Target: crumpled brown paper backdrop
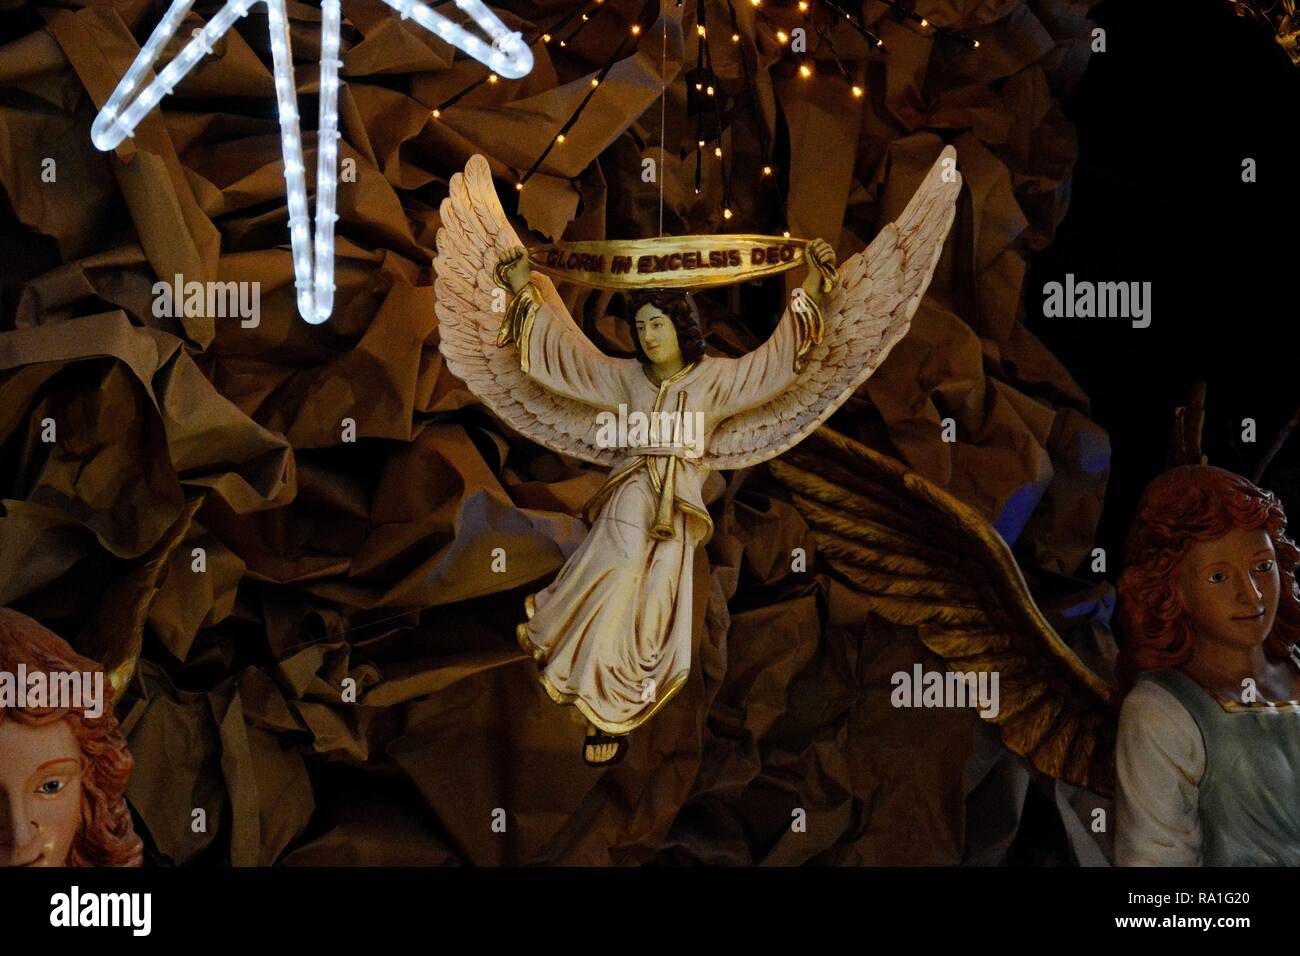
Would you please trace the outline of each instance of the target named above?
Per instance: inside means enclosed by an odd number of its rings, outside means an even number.
[[[658,230],[660,188],[641,181],[642,158],[659,158],[660,76],[667,75],[664,220],[667,233],[778,230],[830,239],[847,258],[899,212],[945,140],[955,143],[967,187],[946,253],[910,334],[833,422],[975,504],[1013,541],[1031,570],[1069,576],[1090,548],[1107,471],[1108,439],[1090,420],[1086,396],[1018,320],[1026,255],[1048,244],[1065,211],[1076,141],[1059,103],[1088,63],[1086,0],[919,2],[917,12],[979,38],[979,51],[923,36],[871,1],[860,12],[892,52],[876,56],[843,24],[831,35],[868,92],[855,101],[837,76],[801,80],[749,3],[735,5],[762,115],[745,98],[737,45],[715,40],[736,216],[724,225],[716,163],[697,197],[681,70],[695,63],[694,4],[665,3],[669,40],[627,48],[578,124],[516,200],[510,187],[573,110],[638,13],[635,3],[608,0],[565,51],[535,42],[536,69],[521,81],[483,84],[434,121],[430,110],[484,73],[376,0],[345,0],[339,155],[357,171],[339,190],[336,315],[312,327],[297,317],[265,15],[255,9],[112,155],[92,148],[89,125],[164,8],[141,0],[38,6],[8,0],[0,61],[0,183],[7,198],[0,354],[0,600],[102,649],[121,637],[94,633],[109,587],[151,555],[162,567],[154,587],[128,589],[146,621],[141,666],[120,707],[138,765],[128,793],[156,863],[941,863],[1002,861],[1016,833],[1029,776],[970,712],[893,710],[888,675],[929,658],[909,631],[883,625],[851,589],[820,570],[789,571],[791,548],[810,545],[805,527],[762,468],[711,483],[718,534],[697,557],[696,664],[687,688],[633,739],[628,761],[603,773],[580,764],[580,727],[547,699],[511,638],[526,593],[546,582],[586,533],[575,513],[603,476],[521,440],[488,415],[439,358],[430,264],[446,182],[474,151],[487,154],[532,241],[652,235]],[[260,281],[262,320],[154,317],[152,285],[180,273],[187,280]],[[779,288],[723,295],[708,308],[713,346],[732,353],[760,342],[781,310]],[[314,118],[319,8],[289,2],[301,113]],[[626,346],[605,294],[567,290],[568,301],[598,343]],[[788,179],[788,204],[758,185],[760,122]],[[576,5],[540,0],[534,22],[497,7],[510,27],[536,35]],[[941,419],[956,419],[959,442],[940,441]],[[494,548],[509,555],[505,574],[490,571]],[[216,7],[189,13],[182,37]]]

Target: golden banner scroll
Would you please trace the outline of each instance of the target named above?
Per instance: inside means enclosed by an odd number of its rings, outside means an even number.
[[[804,265],[804,250],[809,240],[748,234],[727,234],[618,240],[561,242],[532,248],[528,253],[531,267],[558,279],[609,290],[644,288],[698,288],[731,284],[770,276]]]

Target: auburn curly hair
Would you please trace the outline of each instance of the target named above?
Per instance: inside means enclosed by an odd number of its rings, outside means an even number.
[[[1272,659],[1286,659],[1291,644],[1300,639],[1300,596],[1296,589],[1296,572],[1300,562],[1300,550],[1285,533],[1287,516],[1274,494],[1231,472],[1204,464],[1176,467],[1156,478],[1144,492],[1125,546],[1125,568],[1118,581],[1117,613],[1125,638],[1118,669],[1120,681],[1127,689],[1142,672],[1178,666],[1189,659],[1194,651],[1195,629],[1177,593],[1177,568],[1188,550],[1194,543],[1215,540],[1235,529],[1264,529],[1273,542],[1281,581],[1278,611],[1273,629],[1264,644],[1265,653]]]
[[[84,758],[80,826],[69,851],[67,866],[104,867],[141,866],[144,846],[135,831],[124,793],[134,764],[112,709],[113,689],[105,678],[103,709],[99,717],[89,718],[80,710],[52,708],[0,708],[0,723],[10,718],[25,726],[40,727],[64,720],[70,725]],[[96,673],[103,670],[98,664],[77,654],[63,639],[27,616],[8,608],[0,608],[0,670],[16,675],[19,664],[25,664],[28,672]]]
[[[688,293],[670,289],[633,290],[625,299],[626,309],[624,318],[631,328],[631,336],[638,359],[644,364],[649,364],[650,360],[642,348],[635,326],[636,313],[645,305],[652,305],[669,317],[674,326],[683,360],[688,365],[704,355],[706,346],[700,324],[698,312]]]

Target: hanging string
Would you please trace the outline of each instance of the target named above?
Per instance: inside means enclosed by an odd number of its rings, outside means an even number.
[[[659,167],[657,171],[657,177],[659,181],[659,237],[663,237],[664,203],[664,184],[665,170],[664,166],[666,127],[666,94],[667,90],[666,65],[667,17],[660,17],[663,25],[661,43],[661,122],[659,155]]]

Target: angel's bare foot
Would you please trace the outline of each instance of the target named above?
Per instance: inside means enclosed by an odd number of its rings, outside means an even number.
[[[591,766],[609,766],[621,760],[626,750],[627,744],[626,736],[617,736],[605,734],[589,722],[583,750],[584,761]]]

